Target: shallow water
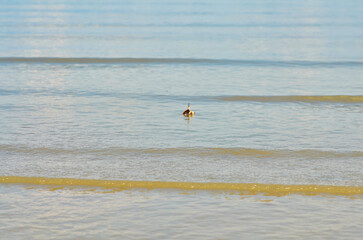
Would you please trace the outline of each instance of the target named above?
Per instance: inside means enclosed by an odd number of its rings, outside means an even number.
[[[43,239],[116,238],[139,239],[183,239],[187,238],[208,239],[237,239],[242,238],[264,239],[268,238],[289,239],[323,239],[327,238],[342,239],[358,239],[361,234],[361,227],[363,206],[361,200],[338,197],[306,196],[292,195],[288,197],[275,197],[259,195],[251,196],[236,194],[228,194],[212,191],[203,191],[187,192],[175,190],[160,190],[156,191],[136,190],[129,190],[108,193],[78,189],[66,190],[62,189],[28,188],[17,186],[10,187],[2,185],[0,189],[2,197],[0,202],[1,216],[8,215],[6,219],[2,216],[0,230],[4,238],[27,238],[31,236],[37,239]]]
[[[234,1],[102,1],[75,2],[61,0],[44,2],[32,1],[0,1],[0,179],[19,179],[14,182],[0,181],[0,233],[7,238],[83,238],[195,238],[199,239],[280,238],[322,238],[359,239],[363,233],[358,226],[362,223],[362,194],[350,190],[363,187],[363,154],[362,147],[363,85],[362,4],[356,1],[245,1],[238,3]],[[97,181],[125,182],[137,184],[119,191],[102,186],[69,183],[70,179],[78,182]],[[189,102],[196,115],[192,118],[184,118],[181,114]],[[283,194],[269,191],[275,186],[290,190]],[[263,191],[251,191],[250,186],[265,187]],[[325,189],[349,189],[336,194]],[[303,186],[316,191],[301,194]],[[55,184],[49,181],[54,178],[67,180]],[[199,184],[208,188],[194,189]],[[243,189],[230,189],[236,184]]]

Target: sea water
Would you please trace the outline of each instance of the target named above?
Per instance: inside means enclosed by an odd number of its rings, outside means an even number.
[[[362,238],[363,208],[362,196],[363,190],[363,43],[363,4],[358,1],[263,1],[66,1],[0,1],[0,238],[69,239],[89,238],[158,239],[332,239],[358,239]],[[182,114],[189,102],[196,116],[187,119]]]

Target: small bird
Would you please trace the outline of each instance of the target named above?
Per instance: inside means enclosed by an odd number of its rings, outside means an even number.
[[[184,116],[187,117],[193,117],[195,113],[193,112],[195,111],[191,111],[190,108],[190,103],[188,103],[188,107],[183,113]]]

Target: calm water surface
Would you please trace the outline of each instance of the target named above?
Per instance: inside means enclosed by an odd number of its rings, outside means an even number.
[[[362,3],[355,1],[204,1],[56,1],[0,1],[0,183],[0,234],[8,238],[70,238],[183,239],[237,239],[241,237],[257,239],[330,239],[361,239],[363,219],[362,194],[350,194],[352,188],[363,188],[363,77],[363,30]],[[281,184],[291,189],[291,195],[282,196],[277,192],[232,192],[225,190],[159,189],[153,185],[154,181],[193,183],[231,183]],[[65,180],[59,187],[39,186],[40,178],[57,178],[146,181],[153,190],[132,189],[109,191],[97,186],[75,187]],[[314,196],[297,191],[296,185],[317,186]],[[36,177],[31,181],[8,183],[4,179],[15,176]],[[334,189],[345,185],[348,190],[335,194],[322,192],[324,184]],[[196,116],[189,119],[180,115],[189,102]]]

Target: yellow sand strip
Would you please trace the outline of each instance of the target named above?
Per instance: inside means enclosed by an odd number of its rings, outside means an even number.
[[[130,188],[164,189],[202,190],[220,190],[245,192],[249,194],[263,194],[275,196],[279,196],[291,194],[308,195],[320,195],[324,194],[342,196],[351,196],[363,194],[363,186],[339,186],[317,185],[291,185],[269,184],[245,183],[205,183],[183,182],[172,182],[150,181],[134,181],[112,180],[73,179],[71,178],[55,178],[33,177],[7,176],[0,176],[0,183],[5,184],[18,184],[41,185],[48,185],[66,187],[74,186],[95,187],[119,190]]]

